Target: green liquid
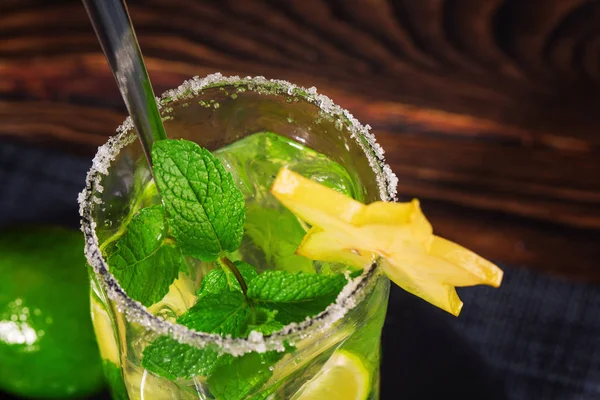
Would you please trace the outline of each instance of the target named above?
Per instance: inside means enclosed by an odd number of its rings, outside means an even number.
[[[251,135],[212,153],[224,163],[226,169],[233,175],[235,184],[243,193],[247,202],[257,202],[269,207],[277,202],[268,192],[280,168],[286,167],[302,175],[351,197],[355,198],[360,191],[357,184],[345,168],[323,155],[297,142],[270,132],[262,132]]]
[[[268,191],[281,167],[285,167],[344,194],[355,198],[360,192],[359,187],[348,172],[339,164],[305,146],[286,138],[270,132],[261,132],[249,136],[214,152],[234,178],[234,182],[244,195],[246,202],[246,220],[244,241],[239,251],[240,258],[254,266],[260,271],[267,269],[279,269],[291,272],[301,271],[308,272],[338,272],[346,267],[341,265],[321,264],[296,255],[295,251],[307,231],[308,227],[275,199]]]
[[[295,251],[309,227],[281,205],[268,191],[279,170],[285,167],[361,201],[361,189],[350,173],[339,164],[303,145],[270,132],[262,132],[251,135],[218,150],[213,153],[233,176],[235,184],[243,193],[246,203],[245,235],[241,247],[231,258],[243,260],[256,267],[259,273],[268,269],[278,269],[290,272],[300,271],[326,274],[339,273],[348,268],[343,265],[317,262],[295,255]],[[364,302],[345,317],[354,323],[343,329],[333,328],[321,337],[309,338],[297,344],[297,350],[283,358],[275,367],[271,378],[252,399],[290,399],[309,380],[314,377],[336,350],[344,349],[358,356],[371,376],[370,400],[378,397],[379,338],[387,304],[388,282],[381,277],[374,290]],[[209,386],[205,391],[206,378],[200,377],[191,381],[170,381],[145,371],[139,364],[139,359],[131,356],[122,367],[122,373],[130,398],[157,398],[201,398],[212,399]],[[150,311],[171,322],[194,304],[196,291],[203,276],[216,265],[188,259],[189,274],[180,273],[180,277],[171,287],[170,293],[158,303],[150,307]],[[131,335],[127,340],[130,354],[140,354],[151,338]],[[154,190],[145,190],[135,204],[146,205],[156,202]],[[116,312],[115,316],[123,326],[129,323]],[[107,240],[101,247],[108,248],[115,238]]]

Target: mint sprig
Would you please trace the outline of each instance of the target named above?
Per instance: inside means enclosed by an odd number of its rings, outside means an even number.
[[[217,399],[232,400],[242,400],[246,398],[261,387],[270,379],[273,374],[269,366],[273,365],[283,357],[285,353],[271,351],[264,353],[249,353],[236,359],[235,362],[221,366],[214,371],[212,375],[208,377],[208,381],[210,389]]]
[[[197,331],[227,335],[234,337],[242,337],[246,332],[246,328],[250,322],[251,315],[249,306],[241,292],[234,291],[224,291],[226,292],[208,294],[199,299],[196,304],[185,313],[178,320],[177,322]]]
[[[212,269],[203,279],[197,293],[199,299],[208,294],[217,294],[229,291],[237,291],[241,293],[242,290],[238,281],[228,269]],[[257,275],[255,269],[250,265],[242,261],[235,261],[233,263],[237,268],[246,283],[252,281]]]
[[[201,349],[180,343],[174,339],[166,336],[163,336],[156,339],[148,346],[144,349],[142,362],[142,366],[146,369],[170,380],[183,379],[190,379],[195,376],[205,376],[210,375],[220,364],[229,364],[233,359],[232,355],[219,355],[219,353],[210,349]]]
[[[169,287],[177,277],[179,270],[185,268],[185,263],[179,249],[166,242],[167,232],[163,207],[159,205],[142,209],[134,216],[127,227],[127,231],[108,249],[107,259],[111,272],[129,296],[147,306],[151,305],[161,300],[169,292]]]
[[[222,364],[230,363],[234,358],[229,355],[221,355],[217,352],[209,348],[199,349],[179,342],[172,338],[164,336],[155,340],[144,349],[142,365],[147,369],[169,379],[188,378],[198,375],[205,376],[210,375],[215,368]],[[176,322],[191,328],[203,332],[240,337],[246,334],[246,329],[250,322],[250,310],[242,293],[237,291],[223,291],[219,293],[209,293],[200,298],[197,303],[179,318]]]
[[[320,312],[333,302],[347,279],[342,275],[331,276],[300,272],[294,274],[283,271],[266,271],[258,275],[251,266],[245,263],[237,262],[238,267],[248,286],[248,301],[243,295],[237,281],[227,278],[228,271],[221,269],[212,270],[205,278],[198,292],[199,301],[176,321],[181,324],[198,331],[245,338],[252,330],[267,335],[280,329],[291,322],[299,322]],[[160,337],[144,349],[142,364],[146,369],[169,379],[190,378],[197,375],[209,376],[209,381],[220,387],[223,393],[222,398],[227,400],[239,398],[229,396],[236,390],[247,394],[256,385],[265,383],[272,374],[269,367],[282,357],[284,353],[270,352],[259,354],[251,353],[239,358],[220,356],[211,349],[197,349],[167,337]],[[259,372],[253,375],[247,372],[253,369]],[[248,382],[255,382],[254,386],[248,386]]]
[[[326,307],[334,302],[338,294],[347,282],[343,275],[323,275],[299,272],[294,274],[283,271],[268,270],[261,274],[249,284],[248,297],[252,299],[258,304],[276,312],[277,320],[285,325],[294,322],[299,322],[308,317],[312,317],[323,311]]]
[[[243,196],[233,183],[232,177],[211,153],[192,142],[181,140],[164,140],[155,143],[152,151],[154,173],[164,206],[159,205],[141,209],[127,225],[127,231],[115,242],[108,245],[105,252],[111,271],[128,295],[148,307],[159,301],[168,293],[169,287],[178,275],[178,271],[190,273],[182,255],[195,257],[205,261],[213,261],[220,258],[227,262],[226,253],[236,251],[241,242],[245,217]],[[233,264],[232,269],[235,275],[238,271]],[[242,285],[244,277],[238,276]]]
[[[177,242],[184,254],[192,256],[204,261],[214,261],[227,252],[233,252],[240,246],[243,234],[243,227],[245,218],[243,194],[235,187],[231,174],[227,172],[221,163],[207,150],[192,142],[181,140],[163,140],[155,143],[152,149],[152,157],[154,165],[154,173],[167,213],[167,219]]]
[[[251,265],[241,261],[231,262],[228,256],[238,250],[244,233],[245,207],[243,195],[234,185],[232,177],[211,153],[194,143],[183,140],[164,140],[155,143],[152,150],[155,178],[164,206],[154,206],[140,210],[131,220],[124,235],[107,247],[108,261],[112,272],[130,296],[148,307],[163,298],[179,271],[187,271],[183,256],[189,256],[210,262],[216,261],[221,267],[211,271],[202,279],[196,304],[177,319],[178,323],[197,331],[238,338],[246,337],[253,331],[268,335],[293,322],[298,322],[322,312],[336,297],[347,281],[343,275],[316,275],[311,261],[295,255],[295,249],[305,232],[292,214],[273,209],[249,208],[247,234],[257,247],[263,250],[269,266],[283,269],[279,271],[269,270],[259,275]],[[238,400],[254,394],[272,377],[272,367],[286,354],[277,352],[251,353],[238,357],[220,353],[211,347],[195,348],[167,336],[162,336],[153,340],[143,351],[142,366],[150,371],[171,380],[188,379],[197,376],[206,377],[213,395],[222,400]]]

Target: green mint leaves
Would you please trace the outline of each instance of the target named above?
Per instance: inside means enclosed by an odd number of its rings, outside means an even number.
[[[169,287],[177,277],[179,269],[185,264],[179,250],[165,242],[167,232],[163,207],[158,205],[147,208],[141,209],[132,219],[127,227],[127,231],[117,240],[107,260],[112,273],[129,296],[147,306],[151,305],[161,300],[169,292]]]
[[[312,261],[294,254],[305,233],[295,216],[286,210],[250,205],[246,213],[243,194],[234,186],[232,177],[211,153],[194,143],[183,140],[163,140],[155,143],[152,150],[154,176],[163,204],[140,209],[131,219],[123,234],[107,246],[105,252],[111,271],[129,296],[147,306],[157,303],[166,295],[180,271],[189,273],[183,256],[190,256],[206,262],[215,262],[222,267],[211,270],[201,281],[196,304],[177,319],[178,323],[197,331],[238,338],[246,337],[253,331],[268,335],[293,322],[300,322],[321,312],[334,301],[346,282],[345,276],[316,274]],[[250,353],[237,358],[226,354],[221,354],[211,347],[195,348],[167,336],[159,336],[143,349],[142,367],[169,380],[188,379],[197,376],[206,377],[212,394],[222,400],[244,399],[255,394],[272,376],[272,366],[286,354],[276,352]],[[242,261],[231,262],[227,257],[240,247],[244,230],[250,239],[263,253],[268,267],[277,269],[258,274],[252,266]]]
[[[279,209],[262,207],[254,204],[247,207],[245,229],[246,233],[257,247],[261,249],[264,254],[266,263],[269,267],[290,272],[315,272],[312,260],[296,255],[295,253],[306,233],[295,216],[288,210],[284,208]]]
[[[217,399],[230,400],[241,400],[245,399],[262,386],[270,379],[273,373],[269,367],[281,359],[286,354],[272,351],[264,353],[249,353],[237,359],[233,363],[225,365],[215,370],[213,374],[207,378],[211,391]],[[252,399],[263,399],[263,396],[255,397],[253,395]]]
[[[223,252],[233,252],[240,246],[243,234],[243,227],[245,218],[243,194],[234,186],[232,177],[218,160],[207,150],[192,142],[181,140],[163,140],[155,143],[152,150],[155,178],[165,205],[168,221],[173,233],[183,253],[205,261],[215,261]]]
[[[220,355],[211,349],[206,348],[200,349],[178,342],[174,339],[164,336],[157,339],[144,349],[142,365],[147,369],[169,379],[184,378],[190,378],[197,375],[205,376],[211,374],[219,365],[226,364],[232,361],[233,357],[229,355]],[[179,318],[176,322],[198,331],[238,337],[244,336],[250,322],[250,309],[242,293],[237,291],[224,291],[220,293],[209,293],[200,298],[197,303]]]
[[[277,271],[269,270],[261,274],[249,284],[248,296],[264,307],[276,312],[276,319],[284,325],[294,322],[298,322],[308,317],[312,317],[324,310],[329,305],[334,303],[338,294],[347,282],[345,277],[341,274],[328,276],[301,272],[292,274],[284,271]]]
[[[235,337],[245,337],[253,330],[267,335],[292,322],[298,322],[318,314],[333,302],[347,279],[342,275],[321,275],[310,273],[290,273],[283,271],[266,271],[259,275],[246,263],[237,262],[237,266],[248,286],[248,301],[244,298],[238,283],[223,269],[211,270],[204,279],[198,293],[198,302],[176,321],[195,330]],[[255,388],[265,383],[272,374],[268,367],[280,359],[284,353],[270,352],[262,354],[251,353],[238,358],[225,355],[220,356],[211,349],[197,349],[167,337],[160,337],[144,349],[142,364],[148,370],[170,379],[189,378],[198,375],[207,376],[213,392],[225,400],[243,398]]]
[[[152,152],[154,172],[164,206],[154,206],[140,209],[127,226],[127,231],[114,243],[110,245],[105,253],[112,273],[129,296],[147,306],[159,301],[169,292],[169,287],[178,275],[178,271],[189,271],[181,255],[193,256],[205,261],[214,261],[224,252],[237,250],[241,242],[245,217],[243,196],[233,183],[232,177],[211,153],[192,142],[181,140],[164,140],[155,143]]]
[[[153,341],[150,345],[145,348],[143,353],[142,366],[146,369],[170,380],[183,379],[190,379],[195,376],[206,376],[211,374],[217,367],[230,363],[234,358],[230,355],[220,355],[215,351],[208,349],[200,349],[187,345],[182,344],[169,337],[163,336]]]
[[[229,291],[237,291],[241,293],[242,290],[237,280],[229,270],[225,269],[212,269],[203,279],[197,294],[199,299],[208,294],[217,294]],[[257,274],[253,267],[246,263],[241,261],[235,261],[234,264],[238,269],[245,282],[251,282],[257,275]]]
[[[234,337],[243,337],[246,333],[246,329],[250,321],[250,309],[243,296],[240,292],[234,291],[227,291],[220,293],[214,293],[208,294],[199,299],[195,305],[191,308],[177,320],[179,323],[197,331],[227,335]]]

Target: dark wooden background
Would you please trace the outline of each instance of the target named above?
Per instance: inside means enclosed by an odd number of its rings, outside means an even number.
[[[437,232],[498,261],[533,268],[573,279],[600,282],[600,37],[600,2],[579,0],[249,0],[208,1],[192,0],[129,0],[130,10],[157,94],[190,77],[214,72],[288,79],[299,84],[317,87],[374,129],[400,182],[399,190],[404,197],[419,196]],[[125,111],[80,0],[0,0],[0,147],[3,140],[23,140],[91,157],[124,117]]]

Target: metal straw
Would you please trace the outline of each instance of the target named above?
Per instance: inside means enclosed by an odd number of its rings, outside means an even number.
[[[126,5],[124,0],[82,0],[86,9],[107,60],[137,132],[147,159],[151,166],[151,150],[153,143],[157,140],[166,139],[166,133],[158,109],[152,88]]]

